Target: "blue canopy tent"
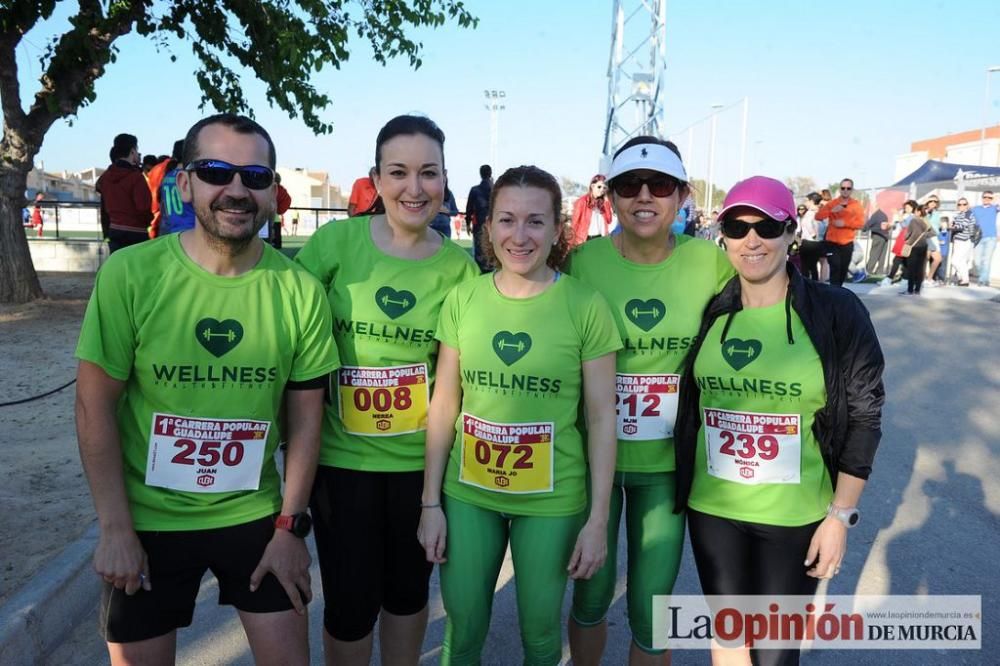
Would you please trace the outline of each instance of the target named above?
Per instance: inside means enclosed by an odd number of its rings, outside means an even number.
[[[911,198],[919,199],[932,190],[943,189],[956,190],[960,193],[966,191],[1000,190],[1000,167],[957,164],[933,160],[928,160],[916,170],[890,187],[894,190],[908,190]]]

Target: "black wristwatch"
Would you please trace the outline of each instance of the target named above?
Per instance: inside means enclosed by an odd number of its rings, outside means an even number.
[[[310,515],[304,511],[291,515],[280,515],[276,518],[275,523],[276,529],[283,529],[288,531],[300,538],[304,538],[310,533],[312,526],[312,521]]]

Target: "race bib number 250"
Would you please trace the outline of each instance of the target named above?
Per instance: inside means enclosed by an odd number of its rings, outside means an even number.
[[[189,492],[227,492],[258,489],[270,425],[269,421],[198,418],[193,418],[157,413],[153,415],[147,459],[146,481],[147,485]]]

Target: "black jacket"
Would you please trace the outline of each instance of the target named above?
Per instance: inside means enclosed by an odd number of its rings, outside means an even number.
[[[813,428],[834,487],[838,471],[863,479],[868,479],[881,435],[881,412],[885,397],[882,379],[884,360],[878,340],[866,308],[851,291],[806,279],[788,263],[789,286],[786,298],[786,311],[795,310],[822,362],[827,398],[827,404],[816,413]],[[731,279],[706,307],[698,337],[689,352],[681,381],[678,416],[674,434],[677,468],[676,512],[685,509],[692,485],[697,438],[701,422],[699,410],[699,391],[693,372],[693,364],[706,334],[718,317],[726,317],[742,309],[741,285],[738,276]],[[791,327],[788,319],[788,336],[792,344]]]

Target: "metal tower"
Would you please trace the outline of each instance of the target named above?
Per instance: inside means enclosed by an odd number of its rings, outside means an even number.
[[[666,30],[665,26],[666,0],[613,0],[612,37],[608,74],[608,107],[601,164],[602,172],[606,172],[614,153],[621,145],[634,136],[646,134],[662,138],[664,134],[664,109],[662,101],[665,65]]]

